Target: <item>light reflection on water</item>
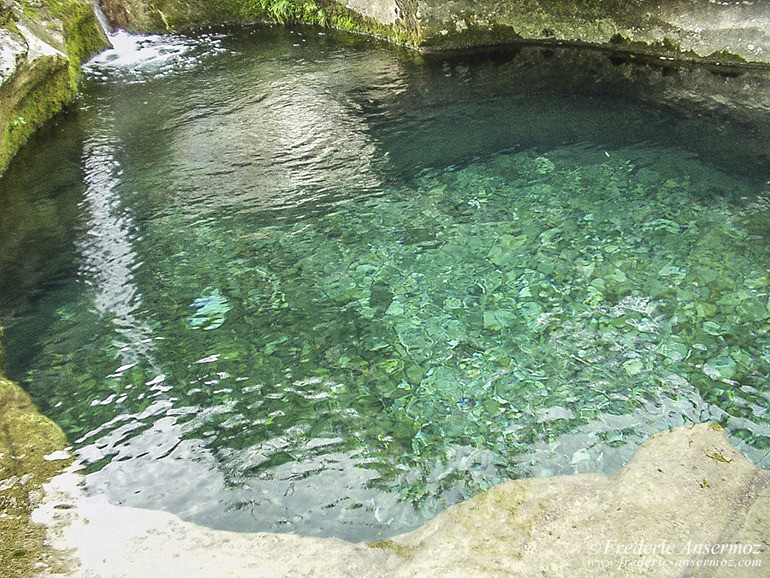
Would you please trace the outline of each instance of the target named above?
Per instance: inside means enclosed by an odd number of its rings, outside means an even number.
[[[3,220],[4,322],[9,370],[67,432],[88,467],[88,486],[119,504],[165,509],[215,527],[376,539],[411,529],[443,509],[509,477],[618,470],[645,437],[668,427],[708,420],[724,423],[749,457],[762,464],[769,447],[767,376],[770,371],[768,248],[768,125],[762,75],[728,79],[700,70],[662,75],[655,69],[608,63],[604,55],[545,54],[533,49],[503,58],[425,62],[367,41],[300,31],[248,30],[190,38],[116,36],[119,51],[104,53],[90,64],[80,108],[59,124],[20,158],[2,183]],[[711,104],[735,99],[753,85],[729,123]]]

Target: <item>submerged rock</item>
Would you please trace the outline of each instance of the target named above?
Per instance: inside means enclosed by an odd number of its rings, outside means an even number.
[[[662,433],[645,442],[625,469],[609,478],[591,474],[506,482],[442,514],[418,530],[385,543],[393,552],[408,553],[408,558],[394,575],[444,575],[455,572],[471,575],[686,575],[686,568],[736,560],[743,562],[742,576],[760,576],[770,557],[767,548],[770,473],[755,468],[729,445],[720,427],[703,424]],[[669,566],[667,571],[649,571]],[[733,554],[725,554],[733,544]]]
[[[194,314],[188,318],[188,323],[191,328],[200,328],[207,331],[215,329],[221,326],[225,320],[225,314],[230,310],[231,306],[225,297],[216,289],[201,297],[197,298],[190,304],[190,308],[195,308]]]

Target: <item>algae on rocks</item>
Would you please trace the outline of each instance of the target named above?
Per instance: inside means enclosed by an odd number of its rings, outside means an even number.
[[[39,414],[29,397],[20,387],[0,376],[0,536],[0,567],[6,576],[32,576],[45,568],[54,572],[63,571],[56,558],[44,547],[45,529],[34,525],[29,521],[31,513],[42,494],[41,486],[72,463],[72,455],[65,451],[66,439],[61,429],[48,419]]]
[[[295,0],[112,0],[99,1],[114,26],[143,32],[177,30],[210,24],[261,22],[300,23],[325,26],[368,34],[425,51],[474,49],[518,43],[571,44],[597,47],[623,53],[679,61],[694,61],[721,65],[770,64],[770,15],[761,2],[717,3],[707,0],[522,0],[515,2],[502,0]]]
[[[19,0],[6,3],[0,17],[0,174],[4,171],[11,159],[33,133],[71,101],[77,93],[81,62],[110,44],[96,20],[91,3],[84,0]]]
[[[213,24],[240,24],[261,22],[302,23],[363,33],[422,50],[466,49],[527,42],[597,46],[625,53],[726,65],[770,65],[770,16],[758,1],[738,4],[715,4],[706,0],[633,1],[601,0],[526,0],[514,3],[498,0],[446,2],[442,0],[342,0],[98,0],[112,26],[146,32],[181,30]],[[81,61],[109,45],[87,0],[10,0],[0,13],[0,173],[31,134],[75,96]]]
[[[405,28],[393,18],[377,18],[383,14],[359,10],[350,4],[332,0],[99,0],[100,7],[113,27],[141,33],[176,32],[211,25],[272,23],[287,24],[302,24],[363,33],[389,40],[397,44],[414,44]]]

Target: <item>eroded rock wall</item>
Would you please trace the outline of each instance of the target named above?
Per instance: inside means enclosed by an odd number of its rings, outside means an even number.
[[[113,26],[144,32],[178,30],[209,24],[261,22],[301,22],[363,32],[423,50],[469,49],[521,42],[570,43],[607,47],[613,50],[667,59],[770,66],[770,3],[758,0],[527,0],[98,0]],[[0,9],[0,173],[30,134],[74,97],[81,61],[109,44],[96,20],[89,0],[5,0]]]
[[[761,0],[595,0],[419,0],[416,11],[421,45],[428,47],[465,46],[488,42],[529,41],[581,43],[679,58],[758,62],[770,63],[770,4]],[[379,2],[390,2],[394,0],[371,0]]]

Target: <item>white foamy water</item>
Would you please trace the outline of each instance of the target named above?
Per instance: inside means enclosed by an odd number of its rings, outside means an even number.
[[[85,67],[86,73],[101,78],[110,78],[124,82],[143,82],[164,77],[171,73],[195,68],[202,56],[213,54],[221,50],[218,36],[207,36],[192,38],[173,35],[139,35],[120,30],[108,36],[113,48],[104,51],[89,61]]]

